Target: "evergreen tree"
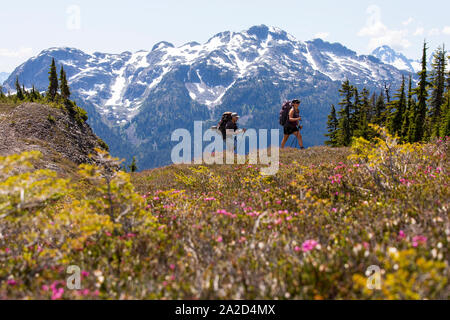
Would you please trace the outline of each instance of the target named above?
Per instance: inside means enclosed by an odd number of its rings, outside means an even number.
[[[350,145],[351,140],[352,136],[351,129],[351,116],[350,112],[353,108],[352,99],[354,92],[353,87],[350,85],[349,80],[343,81],[342,87],[339,91],[339,95],[343,97],[339,104],[341,108],[339,112],[339,119],[338,124],[337,141],[338,145],[342,146],[346,146]]]
[[[370,124],[373,120],[375,115],[375,109],[377,98],[376,92],[375,94],[374,92],[371,96],[369,104],[370,106],[369,111],[367,115],[367,119]]]
[[[380,126],[384,126],[385,122],[386,107],[385,103],[385,99],[383,93],[381,92],[376,101],[374,115],[372,122]]]
[[[17,76],[16,79],[15,85],[17,98],[20,100],[24,100],[25,99],[24,94],[22,90],[22,87],[21,87]]]
[[[427,88],[428,84],[427,77],[427,51],[426,42],[424,42],[422,60],[422,69],[419,73],[420,78],[418,86],[416,90],[417,98],[418,99],[417,106],[414,117],[414,123],[413,142],[418,142],[424,139],[425,130],[425,126],[427,111],[427,107],[426,103],[428,95]]]
[[[63,66],[61,66],[60,75],[60,90],[62,98],[65,100],[69,99],[71,93],[70,92],[70,91],[67,80],[65,70],[64,72]]]
[[[368,125],[369,121],[369,116],[371,108],[370,102],[369,99],[369,91],[365,88],[364,88],[361,94],[361,105],[358,117],[358,123],[354,136],[358,137],[362,137],[366,140],[370,138],[370,129]]]
[[[439,136],[444,137],[450,136],[450,91],[447,91],[446,98],[446,102],[443,107],[441,119],[440,132]]]
[[[444,102],[445,82],[446,54],[444,47],[438,48],[436,52],[434,53],[433,58],[431,77],[431,95],[429,103],[430,107],[429,112],[429,127],[432,138],[438,136],[441,122],[441,112],[442,106]]]
[[[49,73],[49,84],[48,88],[47,95],[46,95],[50,101],[54,101],[56,96],[57,96],[58,86],[58,79],[57,75],[56,66],[54,58],[52,58],[52,61]]]
[[[336,115],[335,105],[331,105],[331,111],[329,115],[328,114],[327,128],[328,132],[325,136],[329,138],[329,140],[325,141],[325,144],[331,146],[337,146],[337,139],[338,121]]]
[[[357,88],[353,86],[353,93],[354,101],[352,105],[352,109],[350,111],[350,133],[353,137],[354,131],[358,129],[361,115],[361,105],[360,96]]]
[[[135,155],[134,157],[133,155],[132,162],[128,167],[130,170],[130,172],[136,172],[138,169],[136,163]]]
[[[405,86],[405,80],[403,75],[402,79],[402,83],[400,88],[394,96],[394,100],[390,104],[390,108],[395,111],[390,113],[389,121],[388,126],[390,132],[394,135],[401,136],[402,132],[402,127],[405,113],[407,106],[406,107]]]
[[[413,96],[412,87],[412,78],[411,74],[409,75],[408,92],[407,101],[405,114],[404,114],[401,133],[401,137],[402,137],[404,141],[409,141],[408,134],[409,129],[410,125],[410,120],[412,109],[413,103],[413,99],[412,94]]]

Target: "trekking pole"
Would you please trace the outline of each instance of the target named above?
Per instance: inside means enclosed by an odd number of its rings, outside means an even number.
[[[292,148],[294,146],[295,140],[295,138],[296,140],[295,135],[291,143],[290,147]]]
[[[238,153],[238,149],[239,150],[242,143],[245,139],[242,139],[238,145],[237,144],[236,155]],[[245,132],[240,133],[243,135],[244,133]],[[245,155],[245,151],[244,149],[244,153]]]

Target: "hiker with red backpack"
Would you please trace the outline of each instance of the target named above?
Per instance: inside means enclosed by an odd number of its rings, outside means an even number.
[[[283,149],[291,134],[295,135],[299,143],[300,149],[304,149],[303,144],[302,137],[299,130],[303,127],[298,125],[301,118],[299,114],[299,110],[300,100],[296,99],[291,102],[288,101],[284,103],[280,112],[280,123],[284,128],[284,136],[282,140],[281,147]]]

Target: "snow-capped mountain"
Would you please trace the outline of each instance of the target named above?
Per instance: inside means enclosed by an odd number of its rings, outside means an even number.
[[[373,89],[381,86],[381,82],[386,81],[397,84],[404,72],[371,56],[360,55],[338,43],[330,43],[317,39],[309,41],[299,41],[283,30],[263,25],[239,32],[223,32],[215,35],[202,45],[194,41],[178,47],[166,42],[157,43],[150,51],[128,52],[118,54],[96,53],[90,54],[71,48],[53,48],[43,51],[20,66],[13,72],[5,83],[7,88],[13,91],[16,75],[27,88],[33,85],[44,91],[48,85],[48,68],[53,56],[58,65],[64,65],[72,92],[79,105],[87,110],[95,132],[108,143],[118,156],[127,157],[134,154],[141,158],[141,168],[165,163],[156,152],[170,145],[170,130],[182,126],[189,126],[193,120],[215,120],[222,111],[232,109],[242,114],[241,123],[256,128],[277,128],[278,113],[281,101],[287,98],[300,97],[303,101],[305,128],[311,127],[305,134],[305,139],[310,145],[323,143],[323,134],[330,103],[338,103],[338,90],[341,81],[347,78],[354,84]]]
[[[4,81],[9,77],[10,73],[4,72],[0,72],[0,85],[3,84]]]
[[[388,46],[384,45],[375,49],[371,54],[376,57],[385,63],[393,66],[400,70],[404,70],[412,73],[416,73],[420,71],[421,67],[421,62],[418,60],[409,59],[402,54],[397,52]]]

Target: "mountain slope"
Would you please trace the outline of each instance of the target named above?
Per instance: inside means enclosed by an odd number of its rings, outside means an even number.
[[[332,44],[318,39],[304,42],[296,39],[283,30],[262,25],[239,32],[224,32],[217,34],[203,44],[191,42],[177,48],[166,42],[155,44],[151,51],[127,52],[116,54],[95,53],[89,54],[70,48],[54,48],[46,50],[17,68],[6,82],[6,87],[12,90],[16,76],[29,88],[33,83],[41,90],[45,90],[47,82],[47,69],[53,56],[59,65],[63,65],[68,75],[74,98],[89,114],[89,121],[95,132],[109,144],[114,155],[127,158],[136,155],[142,169],[169,163],[171,131],[176,128],[192,129],[194,119],[206,121],[205,127],[215,124],[223,110],[234,110],[241,114],[241,124],[253,128],[278,128],[278,112],[283,99],[302,98],[302,116],[304,120],[304,136],[306,145],[315,145],[323,143],[323,135],[330,104],[339,102],[338,89],[341,81],[347,78],[353,83],[373,90],[379,88],[382,81],[392,82],[395,87],[404,72],[381,62],[372,56],[361,56],[337,43]]]

